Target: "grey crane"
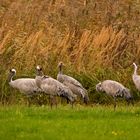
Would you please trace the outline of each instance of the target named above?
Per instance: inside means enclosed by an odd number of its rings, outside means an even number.
[[[125,98],[128,103],[130,103],[130,100],[133,105],[132,98],[132,96],[129,89],[125,87],[120,83],[116,81],[110,80],[106,80],[102,82],[101,82],[96,85],[96,90],[99,92],[104,92],[108,95],[113,97],[114,99],[114,111],[116,107],[116,98],[119,97]]]
[[[10,69],[8,77],[8,82],[10,86],[14,88],[19,90],[19,91],[28,97],[30,97],[41,92],[41,89],[38,88],[36,84],[35,79],[29,78],[22,78],[14,80],[13,79],[13,78],[16,74],[16,70],[14,69]],[[29,104],[30,106],[30,101]]]
[[[73,94],[71,90],[67,87],[58,81],[51,77],[44,75],[41,67],[37,66],[36,68],[36,72],[37,71],[35,80],[38,87],[41,88],[42,91],[47,94],[53,96],[58,96],[63,97],[70,101],[72,103],[72,107],[74,102],[75,101],[77,96]],[[51,108],[52,106],[53,102],[52,104],[51,102]]]
[[[138,68],[136,64],[134,63],[133,62],[134,68],[134,72],[132,76],[133,81],[138,91],[140,91],[140,75],[137,74],[137,68]]]
[[[85,104],[86,102],[86,105],[89,101],[89,99],[87,91],[82,85],[81,83],[72,77],[71,77],[67,75],[63,74],[62,70],[63,64],[64,66],[63,62],[59,62],[58,66],[59,70],[59,72],[57,76],[57,80],[59,81],[71,89],[71,90],[74,94],[79,96],[83,98]]]

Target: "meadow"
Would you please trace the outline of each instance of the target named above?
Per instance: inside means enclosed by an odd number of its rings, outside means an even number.
[[[138,140],[140,136],[139,129],[140,131],[140,107],[136,105],[135,107],[131,106],[124,106],[119,105],[116,111],[113,110],[113,106],[102,106],[98,105],[83,107],[85,106],[76,105],[73,109],[68,105],[65,106],[59,105],[57,109],[55,108],[51,109],[50,107],[46,106],[39,107],[33,106],[29,108],[25,106],[19,105],[21,106],[1,106],[0,109],[0,125],[1,123],[0,138],[2,140],[25,140],[23,139],[30,140],[76,140],[98,140],[96,139],[105,140],[105,139],[112,140]]]
[[[1,0],[0,4],[0,78],[2,82],[0,82],[0,102],[4,104],[12,104],[20,100],[19,95],[15,90],[8,88],[7,79],[9,69],[14,68],[18,71],[15,79],[25,77],[35,77],[35,67],[38,65],[42,66],[44,73],[55,78],[56,78],[58,71],[57,65],[61,61],[65,63],[64,73],[73,77],[80,81],[88,91],[91,101],[91,102],[98,103],[106,102],[103,97],[98,94],[95,90],[95,85],[100,81],[108,79],[116,80],[132,90],[133,95],[137,101],[140,97],[132,81],[133,68],[132,63],[135,62],[139,67],[140,57],[140,51],[139,47],[140,43],[140,38],[139,34],[140,30],[140,22],[139,15],[140,3],[136,0],[115,1],[113,0],[105,1],[107,0],[98,1],[100,0],[79,0],[79,1],[63,0]]]

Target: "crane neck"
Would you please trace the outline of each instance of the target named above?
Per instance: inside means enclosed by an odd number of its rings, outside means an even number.
[[[44,76],[44,75],[43,71],[41,71],[37,70],[36,75],[37,76]]]
[[[10,73],[8,76],[8,79],[7,77],[8,82],[12,82],[13,80],[13,78],[15,74],[14,73]]]
[[[42,77],[40,76],[38,76],[36,75],[35,79],[37,87],[39,87],[40,89]]]
[[[36,85],[40,88],[42,80],[42,78],[44,75],[44,74],[42,70],[37,70],[36,73],[35,82],[36,80]]]
[[[138,66],[134,65],[134,75],[137,75],[137,67]]]
[[[59,68],[59,74],[63,74],[62,67],[62,65],[60,65]]]

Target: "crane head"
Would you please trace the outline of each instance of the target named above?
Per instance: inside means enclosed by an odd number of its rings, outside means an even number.
[[[88,104],[89,100],[89,96],[86,94],[84,97],[84,103],[87,104]]]
[[[16,74],[16,70],[14,69],[10,69],[10,73]]]
[[[134,105],[133,98],[133,97],[129,89],[125,88],[126,89],[122,89],[124,90],[122,91],[125,98],[129,105],[130,102],[133,106]]]
[[[96,91],[101,92],[103,92],[104,91],[102,87],[101,82],[97,84],[96,87]]]
[[[39,66],[37,66],[36,69],[36,74],[39,76],[43,76],[44,75],[42,71],[42,68]]]
[[[59,67],[65,66],[63,62],[61,60],[58,64],[58,68]]]
[[[36,68],[36,69],[40,71],[42,70],[42,69],[38,64]]]

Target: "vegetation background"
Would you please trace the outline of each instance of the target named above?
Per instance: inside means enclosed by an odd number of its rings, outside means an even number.
[[[136,100],[140,97],[132,81],[133,68],[132,63],[136,62],[139,66],[140,62],[140,35],[139,37],[140,29],[140,2],[137,0],[83,0],[31,0],[0,0],[0,80],[1,78],[0,87],[0,101],[2,104],[23,103],[21,96],[17,91],[9,87],[7,81],[6,81],[9,69],[14,67],[17,71],[17,75],[16,78],[21,77],[35,77],[35,66],[39,64],[43,67],[45,73],[55,78],[58,72],[57,65],[59,61],[63,61],[66,65],[64,72],[78,79],[82,83],[89,93],[91,103],[103,103],[109,100],[95,91],[95,85],[100,81],[107,79],[111,79],[119,81],[132,90],[132,92]],[[38,101],[36,102],[40,104],[45,104],[46,100],[42,97],[41,103]]]

